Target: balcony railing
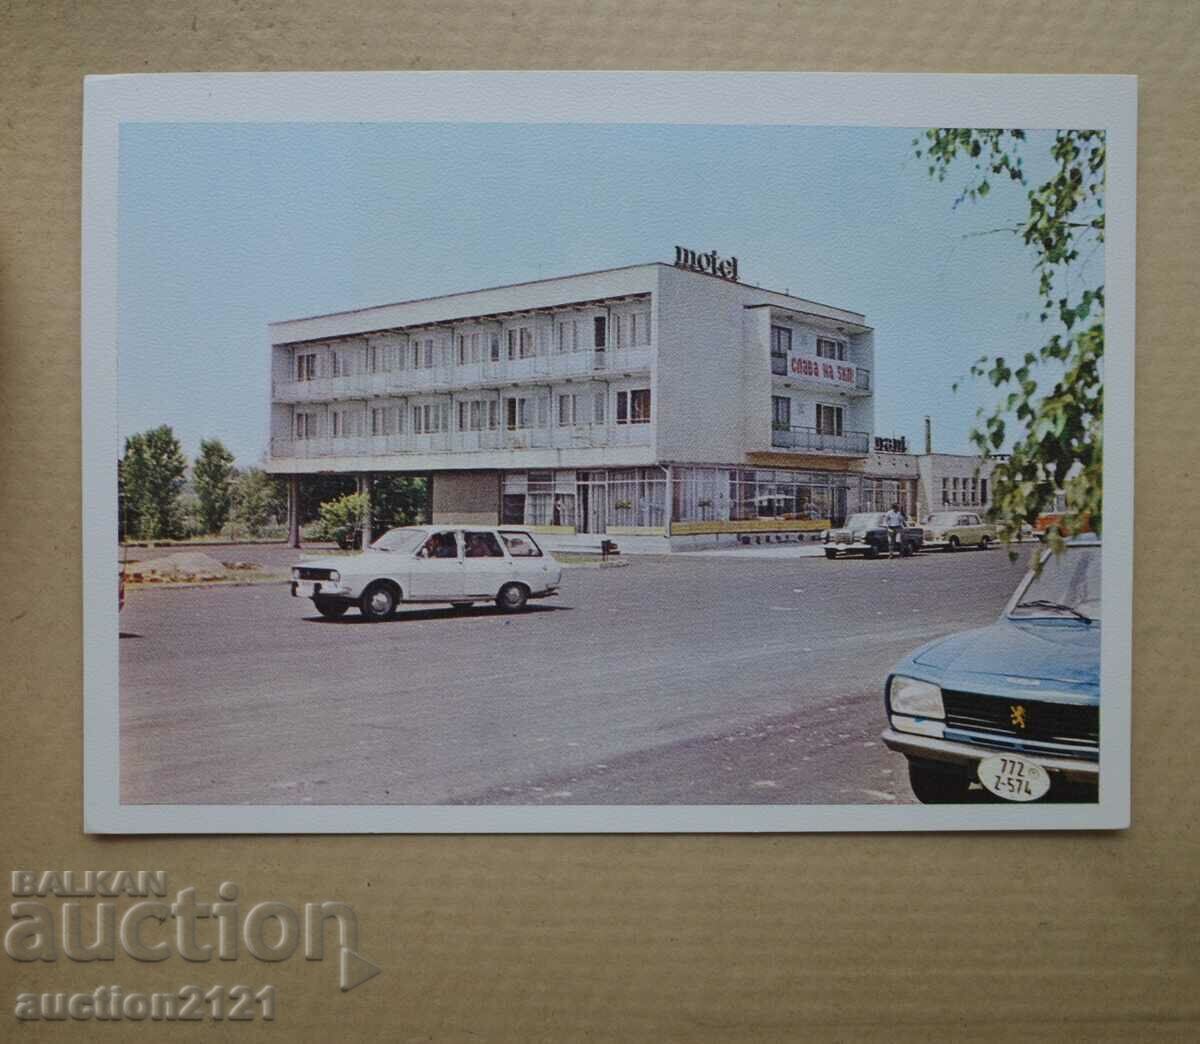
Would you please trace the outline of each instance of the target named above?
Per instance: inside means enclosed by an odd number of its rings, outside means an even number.
[[[807,427],[793,427],[789,428],[777,428],[772,431],[772,447],[811,452],[826,452],[865,455],[869,452],[870,442],[869,433],[856,431],[837,433],[830,433]]]
[[[647,446],[652,442],[652,426],[648,424],[624,424],[620,425],[583,425],[543,428],[403,434],[376,436],[326,437],[299,439],[276,437],[271,440],[270,455],[278,459],[312,459],[338,457],[372,457],[402,454],[471,453],[499,450],[523,450],[587,448],[611,446]]]
[[[277,380],[273,382],[273,400],[282,403],[299,403],[380,397],[441,389],[494,385],[498,382],[552,380],[559,378],[627,372],[644,372],[651,367],[653,349],[647,346],[628,349],[596,349],[423,368],[383,371],[302,380]]]

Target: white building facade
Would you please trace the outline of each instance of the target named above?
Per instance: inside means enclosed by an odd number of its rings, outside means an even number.
[[[430,476],[432,521],[524,525],[541,531],[662,537],[665,547],[698,546],[743,538],[794,539],[821,531],[850,513],[900,501],[916,512],[918,469],[899,444],[874,438],[874,337],[863,315],[737,282],[737,263],[679,249],[674,264],[652,263],[271,324],[272,391],[269,472],[292,476],[331,472],[357,475],[366,490],[373,474],[400,473]]]

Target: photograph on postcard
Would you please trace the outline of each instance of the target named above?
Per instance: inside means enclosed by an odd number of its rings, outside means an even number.
[[[1103,525],[1108,135],[1104,126],[841,125],[830,122],[141,120],[119,124],[115,231],[117,466],[114,475],[119,687],[115,786],[120,806],[292,806],[580,809],[645,807],[741,807],[952,808],[962,826],[1055,806],[1062,826],[1100,798],[1102,641],[1127,646],[1128,634],[1102,632]],[[1128,487],[1111,511],[1129,515]]]

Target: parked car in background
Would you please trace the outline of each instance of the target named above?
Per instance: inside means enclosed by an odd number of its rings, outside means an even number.
[[[956,550],[966,547],[986,549],[997,540],[997,534],[994,526],[984,521],[978,513],[959,511],[936,512],[927,517],[923,525],[924,547],[928,549],[941,548]]]
[[[294,597],[310,598],[319,613],[328,618],[337,618],[356,607],[366,619],[377,621],[389,617],[401,603],[447,603],[459,609],[481,601],[493,601],[502,611],[518,611],[531,599],[556,595],[561,581],[561,567],[553,557],[544,554],[532,536],[524,531],[485,527],[431,526],[391,529],[359,554],[316,558],[300,562],[292,569],[291,592]]]
[[[850,516],[842,527],[830,530],[826,535],[825,550],[826,557],[830,559],[851,555],[862,555],[868,558],[875,558],[889,553],[890,532],[883,523],[884,513],[858,513]],[[922,549],[923,531],[921,527],[907,526],[900,531],[897,552],[907,558]]]
[[[1076,794],[1094,800],[1098,794],[1101,613],[1101,543],[1094,535],[1073,539],[1062,553],[1041,552],[1041,569],[1027,572],[996,624],[944,637],[917,649],[893,668],[885,683],[885,708],[889,724],[882,737],[889,749],[906,755],[912,791],[925,803],[964,802],[974,782],[1002,799],[1025,801]]]

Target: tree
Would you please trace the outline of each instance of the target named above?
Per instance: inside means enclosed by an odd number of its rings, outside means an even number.
[[[420,522],[424,519],[427,491],[427,479],[400,475],[384,475],[374,481],[371,498],[375,529],[379,531]]]
[[[317,540],[337,542],[341,547],[347,548],[353,545],[356,531],[361,528],[367,504],[367,496],[363,493],[349,493],[321,504],[318,523],[314,534]]]
[[[954,203],[981,201],[991,193],[993,178],[1027,187],[1028,214],[1020,223],[992,231],[1014,233],[1034,252],[1041,321],[1054,330],[1040,346],[1032,346],[1017,360],[982,357],[971,367],[971,375],[986,378],[1003,396],[989,414],[981,407],[971,439],[982,453],[996,453],[1011,435],[1009,458],[998,462],[992,474],[993,504],[991,515],[1008,543],[1050,506],[1058,490],[1066,496],[1066,514],[1061,527],[1067,537],[1091,528],[1100,533],[1102,520],[1102,423],[1103,419],[1104,285],[1071,287],[1071,278],[1084,248],[1099,249],[1104,240],[1105,134],[1098,130],[1057,130],[1050,151],[1055,170],[1049,179],[1029,188],[1021,153],[1029,144],[1024,130],[931,128],[912,142],[917,156],[927,158],[929,175],[943,182],[953,165],[971,164],[969,181]],[[1054,531],[1047,535],[1056,550],[1061,547],[1062,535]]]
[[[234,457],[218,439],[201,440],[199,456],[193,466],[193,480],[199,502],[199,518],[204,533],[218,533],[228,520],[232,506],[232,481],[234,470]]]
[[[237,474],[232,484],[231,495],[231,509],[234,520],[245,528],[251,536],[258,536],[270,525],[277,524],[286,513],[287,508],[286,491],[282,481],[258,468],[250,468]]]
[[[179,442],[169,426],[163,425],[145,432],[132,435],[126,439],[121,470],[130,528],[136,536],[146,539],[168,539],[181,535],[179,496],[183,485],[187,462]]]

